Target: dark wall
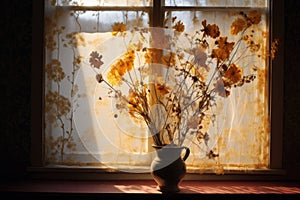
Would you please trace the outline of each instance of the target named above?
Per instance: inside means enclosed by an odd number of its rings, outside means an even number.
[[[32,4],[31,0],[26,0],[22,1],[18,0],[6,0],[1,3],[1,9],[4,14],[1,20],[1,67],[0,80],[1,88],[6,90],[5,92],[1,92],[1,99],[0,97],[1,106],[0,149],[1,155],[0,164],[4,176],[8,175],[7,171],[14,172],[9,175],[17,177],[25,171],[25,166],[29,164],[30,144],[30,97],[31,61],[32,57],[31,52],[31,34],[32,30],[31,21]]]
[[[1,19],[1,65],[0,82],[2,91],[0,100],[1,106],[0,149],[1,155],[0,168],[1,174],[5,176],[8,174],[13,178],[23,177],[30,160],[30,110],[35,108],[30,108],[30,102],[31,60],[35,56],[31,54],[32,14],[32,0],[6,0],[1,2],[5,17]],[[284,81],[284,111],[283,115],[284,121],[284,166],[288,172],[288,177],[300,180],[300,130],[300,76],[300,63],[298,59],[300,58],[300,11],[300,0],[285,0],[285,45],[280,48],[285,48]]]
[[[284,48],[285,53],[284,74],[284,142],[284,163],[285,167],[288,171],[288,175],[293,178],[294,175],[299,181],[300,179],[300,111],[300,76],[300,61],[299,63],[300,55],[300,11],[299,13],[300,5],[300,0],[285,0],[285,44]]]

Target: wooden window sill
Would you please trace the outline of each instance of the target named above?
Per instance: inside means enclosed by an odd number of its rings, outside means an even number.
[[[125,193],[138,194],[136,193],[145,194],[161,194],[156,188],[156,183],[152,180],[134,180],[128,181],[124,180],[114,181],[85,181],[53,180],[22,180],[20,181],[10,181],[0,182],[0,193],[23,194],[74,194],[116,194]],[[252,194],[300,194],[300,181],[196,181],[184,180],[180,185],[181,191],[177,194]]]

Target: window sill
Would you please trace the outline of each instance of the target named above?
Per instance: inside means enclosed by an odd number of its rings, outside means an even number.
[[[128,173],[120,171],[112,170],[106,168],[92,167],[81,167],[51,166],[46,167],[32,167],[28,168],[28,174],[30,179],[39,180],[82,180],[89,181],[93,180],[102,181],[115,181],[113,180],[122,181],[127,181],[142,180],[146,181],[153,180],[149,172],[147,173]],[[203,181],[280,181],[285,180],[286,171],[282,169],[268,169],[264,170],[225,170],[223,175],[218,175],[211,171],[207,171],[199,173],[195,170],[189,170],[184,179],[190,181],[194,181],[198,180]]]
[[[156,189],[156,183],[152,180],[147,180],[143,181],[139,180],[129,181],[77,181],[31,180],[23,180],[25,181],[5,182],[0,182],[0,192],[18,195],[17,194],[26,196],[35,195],[58,195],[67,195],[79,197],[82,195],[99,195],[108,194],[116,196],[121,193],[142,194],[161,194]],[[204,194],[208,195],[213,194],[289,194],[300,194],[300,182],[274,181],[192,181],[184,180],[180,185],[181,191],[177,194]]]

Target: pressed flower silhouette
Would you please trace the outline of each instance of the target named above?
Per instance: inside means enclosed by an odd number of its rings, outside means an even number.
[[[100,54],[96,52],[92,52],[90,55],[90,57],[89,61],[91,65],[94,65],[92,66],[99,69],[102,64],[103,66],[103,62],[101,61],[102,57],[102,55],[98,55]]]

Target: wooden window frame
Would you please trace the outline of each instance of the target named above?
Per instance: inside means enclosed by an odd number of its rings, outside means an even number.
[[[32,178],[38,178],[98,179],[106,180],[123,179],[151,179],[150,173],[134,174],[119,172],[107,172],[106,170],[94,168],[51,168],[45,167],[44,158],[44,78],[45,78],[44,67],[44,0],[33,0],[32,37],[32,62],[31,85],[31,163],[28,170]],[[255,170],[247,173],[240,171],[225,171],[225,175],[221,176],[213,176],[213,173],[201,175],[193,174],[187,174],[186,178],[190,180],[233,180],[240,179],[244,180],[275,179],[283,179],[285,172],[283,168],[283,83],[284,49],[282,48],[284,45],[284,1],[278,0],[270,0],[270,42],[276,38],[280,38],[280,49],[275,59],[270,62],[270,99],[270,108],[271,112],[270,117],[271,122],[270,159],[270,170]],[[193,7],[164,7],[160,1],[154,1],[149,19],[153,15],[153,21],[150,21],[151,26],[158,27],[162,25],[165,10],[196,9]],[[85,7],[85,9],[96,9],[93,7]],[[138,7],[131,9],[142,9]],[[105,9],[115,9],[115,7]],[[162,8],[159,12],[157,8]]]

